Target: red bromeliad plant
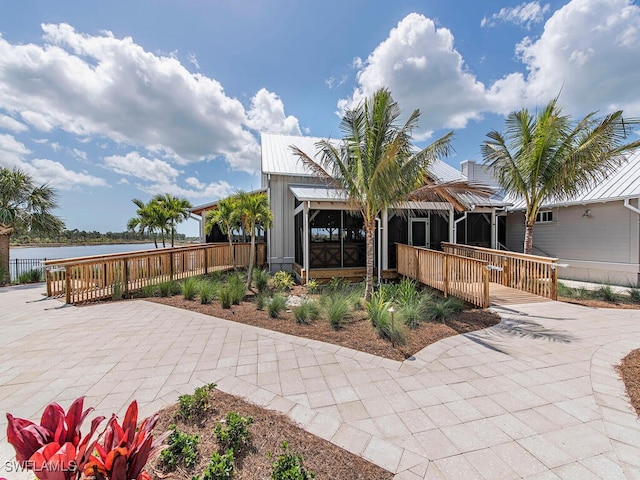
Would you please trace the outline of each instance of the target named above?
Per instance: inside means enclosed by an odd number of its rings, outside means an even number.
[[[45,408],[39,425],[28,420],[14,417],[8,413],[7,440],[15,448],[17,461],[25,468],[33,470],[36,476],[42,480],[68,480],[79,477],[81,470],[93,448],[95,443],[91,439],[99,425],[106,417],[96,417],[92,422],[90,433],[82,440],[81,427],[84,420],[94,408],[89,408],[83,411],[84,396],[74,401],[67,413],[58,403],[51,403]]]
[[[97,480],[151,480],[150,475],[142,470],[150,457],[158,453],[167,434],[162,435],[154,442],[151,433],[159,418],[158,414],[146,418],[137,428],[138,408],[137,402],[133,401],[129,406],[121,426],[119,425],[115,414],[110,420],[102,442],[95,445],[97,456],[93,454],[84,467],[84,474]]]
[[[117,417],[113,414],[105,431],[99,436],[103,438],[102,444],[91,440],[104,416],[93,418],[89,434],[83,438],[80,430],[82,422],[93,409],[83,410],[84,397],[80,397],[72,404],[67,413],[56,402],[46,406],[39,425],[28,420],[14,417],[8,413],[7,439],[16,449],[16,459],[24,468],[32,470],[40,480],[78,480],[82,478],[91,478],[97,480],[150,480],[150,476],[142,470],[150,456],[159,451],[166,434],[154,441],[151,432],[158,420],[158,414],[144,420],[137,428],[138,406],[134,400],[129,406],[121,427],[118,423]]]

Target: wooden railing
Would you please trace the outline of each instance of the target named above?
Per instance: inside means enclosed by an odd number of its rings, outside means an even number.
[[[486,261],[479,260],[424,248],[397,244],[397,270],[399,274],[412,278],[424,284],[442,291],[445,296],[452,295],[484,309],[489,306],[489,273]]]
[[[558,270],[558,259],[554,258],[538,256],[457,244],[442,243],[445,252],[460,256],[482,260],[493,266],[490,270],[490,281],[551,299],[557,300]]]
[[[203,244],[185,247],[169,248],[54,260],[43,262],[46,268],[47,296],[52,297],[65,297],[66,304],[74,304],[115,297],[119,294],[126,296],[131,292],[151,285],[234,268],[248,266],[250,254],[250,244],[234,244],[234,258],[232,263],[230,247],[226,244]],[[265,243],[256,244],[256,265],[265,265],[266,252]]]

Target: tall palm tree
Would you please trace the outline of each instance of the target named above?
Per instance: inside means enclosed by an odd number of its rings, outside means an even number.
[[[623,119],[621,110],[600,119],[596,117],[596,112],[590,113],[578,122],[573,122],[571,116],[564,115],[556,97],[534,115],[526,109],[509,114],[505,122],[506,128],[504,134],[494,131],[489,132],[481,148],[485,164],[492,168],[496,179],[505,192],[525,202],[525,226],[524,253],[531,254],[533,246],[533,232],[536,216],[540,208],[550,201],[568,200],[580,192],[592,187],[626,161],[625,154],[640,146],[640,140],[628,143],[623,143],[632,132],[631,126],[638,125],[638,119]]]
[[[218,225],[222,233],[228,237],[232,265],[235,267],[235,261],[233,245],[233,230],[237,227],[239,222],[238,218],[237,199],[234,195],[218,201],[216,209],[209,211],[206,216],[205,229],[207,236],[211,231],[214,225]]]
[[[7,279],[1,276],[8,276],[9,268],[9,259],[10,237],[15,231],[25,230],[46,233],[59,233],[64,227],[63,221],[51,213],[57,206],[55,191],[46,184],[37,187],[31,176],[19,169],[0,168],[0,275],[0,284]]]
[[[177,224],[189,218],[189,210],[192,206],[188,200],[176,197],[168,193],[163,195],[156,195],[151,202],[157,204],[160,209],[164,214],[165,222],[164,229],[170,233],[171,243],[171,247],[174,247],[174,240]]]
[[[255,250],[256,228],[267,228],[271,225],[273,217],[270,209],[267,195],[263,192],[257,193],[251,193],[240,191],[235,196],[237,216],[245,232],[250,234],[251,241],[247,285],[247,289],[251,288],[251,283],[255,260]]]
[[[158,248],[157,236],[158,224],[155,212],[152,206],[138,199],[132,199],[132,201],[138,208],[136,212],[137,217],[132,217],[127,223],[128,230],[135,231],[137,230],[139,234],[149,233],[152,237],[154,242],[155,248]]]
[[[411,130],[416,127],[420,112],[415,110],[404,124],[398,124],[400,109],[388,90],[383,88],[344,115],[340,127],[344,135],[338,147],[328,140],[321,141],[316,144],[321,157],[318,163],[294,145],[290,148],[313,171],[347,193],[351,208],[360,212],[363,219],[366,238],[366,279],[365,298],[369,299],[373,290],[374,272],[374,257],[376,220],[382,211],[406,199],[409,194],[429,181],[427,168],[436,158],[448,155],[453,132],[448,133],[417,153],[411,143]]]

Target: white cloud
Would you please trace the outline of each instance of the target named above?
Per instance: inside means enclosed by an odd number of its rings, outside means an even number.
[[[122,175],[135,177],[142,180],[159,183],[169,183],[173,181],[180,175],[180,171],[171,166],[167,161],[156,159],[149,159],[136,152],[128,152],[125,156],[113,155],[104,158],[104,166],[108,169]]]
[[[84,151],[79,149],[73,148],[71,151],[74,156],[79,159],[83,161],[87,161],[87,153]]]
[[[544,21],[544,16],[550,11],[550,4],[541,5],[537,0],[529,3],[523,3],[514,7],[500,9],[499,13],[495,13],[488,17],[484,17],[481,21],[481,27],[492,27],[496,26],[498,22],[511,23],[530,29],[531,25],[540,23]]]
[[[0,129],[4,129],[18,133],[29,130],[27,126],[11,117],[0,113]]]
[[[227,95],[219,82],[199,73],[191,73],[172,55],[159,55],[147,51],[130,37],[117,38],[109,32],[91,35],[76,32],[72,26],[65,24],[43,24],[43,44],[12,44],[0,36],[0,107],[13,116],[19,117],[34,128],[44,132],[60,129],[82,138],[102,136],[118,143],[166,153],[184,163],[224,157],[233,169],[256,173],[259,167],[259,145],[250,130],[268,121],[273,131],[299,132],[296,117],[285,117],[281,99],[265,90],[257,93],[248,116],[241,102]],[[190,63],[197,62],[195,55],[190,55]]]
[[[93,187],[103,187],[108,186],[107,182],[103,179],[89,174],[85,172],[78,172],[68,169],[60,163],[47,159],[34,159],[29,161],[26,157],[32,152],[25,145],[18,141],[13,136],[0,134],[0,165],[10,168],[20,168],[33,177],[36,182],[41,183],[48,183],[52,186],[60,190],[71,190],[82,186]]]
[[[227,181],[213,182],[206,184],[199,182],[195,185],[193,183],[193,177],[190,177],[184,181],[190,188],[182,187],[174,182],[157,183],[145,185],[138,184],[137,187],[141,190],[152,195],[169,193],[175,196],[186,198],[190,200],[194,200],[222,198],[227,196],[235,190]]]
[[[250,108],[248,112],[248,119],[247,124],[252,128],[258,131],[264,132],[297,135],[301,134],[298,119],[293,116],[285,116],[284,105],[281,99],[274,93],[262,88],[255,95],[252,99]]]
[[[197,70],[200,70],[201,69],[195,53],[193,52],[189,52],[188,55],[188,62],[194,66]]]

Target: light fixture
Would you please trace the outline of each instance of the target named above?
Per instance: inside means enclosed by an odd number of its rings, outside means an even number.
[[[582,216],[583,217],[589,217],[590,219],[591,215],[591,211],[590,209],[586,209]]]

